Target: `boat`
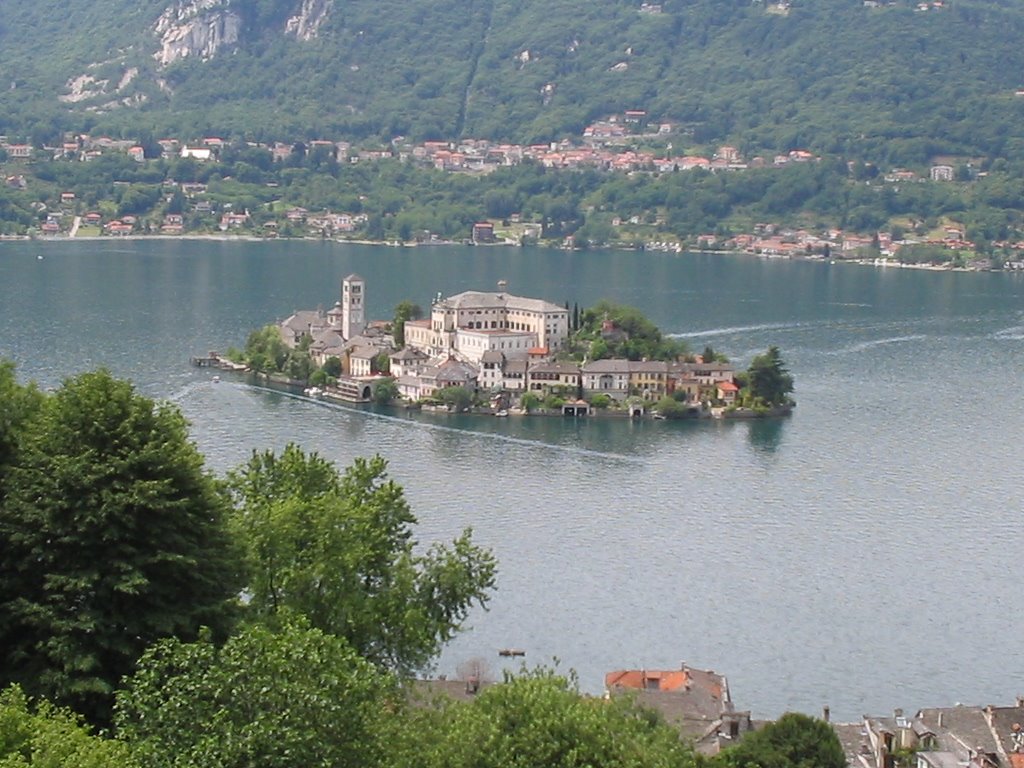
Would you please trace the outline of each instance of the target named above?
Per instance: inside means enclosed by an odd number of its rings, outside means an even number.
[[[304,395],[315,398],[319,397],[323,394],[323,390],[317,387],[311,387],[304,389]]]
[[[516,648],[505,648],[498,651],[498,655],[502,657],[520,657],[525,656],[525,650]]]
[[[220,378],[219,375],[215,375],[212,379],[213,383],[218,383],[220,382]]]
[[[508,417],[509,413],[507,409],[502,409],[493,414],[497,417]]]

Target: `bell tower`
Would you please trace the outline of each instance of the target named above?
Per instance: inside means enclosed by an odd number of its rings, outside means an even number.
[[[360,334],[365,328],[365,282],[363,278],[353,273],[344,278],[342,285],[341,307],[342,311],[342,334],[345,340],[349,340],[354,336]]]

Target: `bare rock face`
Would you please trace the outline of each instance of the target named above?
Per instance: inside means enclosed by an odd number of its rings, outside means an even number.
[[[210,59],[220,51],[234,46],[238,43],[242,26],[242,18],[229,8],[230,0],[180,0],[167,8],[154,25],[154,31],[160,42],[160,49],[154,56],[162,67],[188,57],[198,57],[204,60]]]
[[[332,0],[303,0],[297,14],[289,18],[286,24],[285,33],[295,35],[298,40],[307,41],[317,36],[320,26],[327,18],[333,5]]]

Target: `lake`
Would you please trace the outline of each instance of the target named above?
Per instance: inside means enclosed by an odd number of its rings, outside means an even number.
[[[420,520],[419,541],[450,538],[467,526],[499,557],[499,587],[491,604],[443,654],[437,672],[452,674],[461,661],[480,656],[500,675],[499,647],[524,648],[528,664],[553,663],[577,670],[583,690],[598,692],[612,669],[676,667],[681,661],[728,675],[737,707],[767,718],[793,708],[814,714],[827,702],[836,720],[905,707],[1011,702],[1023,689],[1024,648],[1014,632],[1024,601],[1017,589],[1024,572],[1017,535],[1022,494],[1016,452],[1024,427],[1024,281],[1017,274],[936,272],[724,256],[453,247],[389,248],[322,243],[163,241],[0,243],[0,356],[15,360],[21,377],[54,387],[67,375],[104,365],[148,395],[174,401],[191,421],[194,438],[217,473],[243,462],[253,449],[280,448],[292,440],[343,465],[361,455],[384,454]],[[434,295],[493,289],[501,278],[514,293],[585,306],[603,298],[640,307],[665,332],[684,337],[697,352],[709,343],[743,365],[770,344],[778,345],[796,381],[797,410],[786,421],[685,423],[430,416],[324,404],[261,389],[187,365],[189,356],[244,343],[248,331],[301,309],[334,304],[342,277],[354,271],[366,278],[368,318],[387,318],[403,298],[428,307]]]

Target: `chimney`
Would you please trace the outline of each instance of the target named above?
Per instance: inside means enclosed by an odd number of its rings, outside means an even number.
[[[944,727],[944,714],[942,711],[938,711],[937,726],[940,729]]]
[[[904,713],[903,709],[901,708],[896,708],[894,711],[894,718],[902,718]]]
[[[1016,698],[1016,707],[1019,708],[1024,708],[1024,696],[1020,695],[1019,694]]]
[[[822,713],[822,718],[826,723],[830,723],[830,709],[829,705],[824,705]]]

